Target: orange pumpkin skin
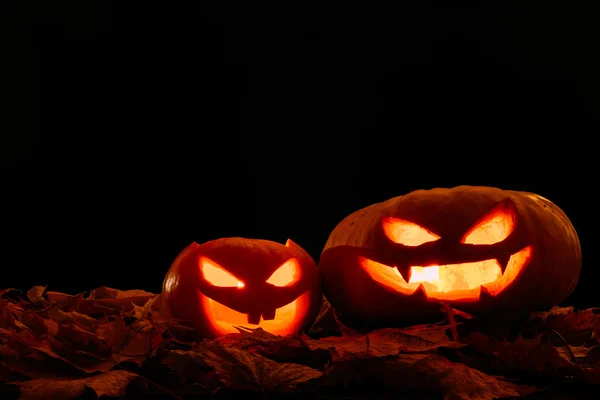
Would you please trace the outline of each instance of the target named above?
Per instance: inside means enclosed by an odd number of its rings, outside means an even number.
[[[315,262],[305,250],[289,239],[285,245],[266,240],[233,237],[217,239],[203,244],[192,243],[177,256],[166,275],[163,283],[162,298],[164,308],[170,316],[197,330],[204,337],[213,338],[229,333],[239,332],[234,326],[260,327],[269,332],[283,336],[307,330],[317,316],[322,299],[319,273]]]
[[[319,266],[325,296],[347,324],[357,323],[363,326],[390,326],[429,321],[440,317],[440,302],[444,301],[456,308],[475,315],[494,313],[515,318],[533,310],[549,308],[562,302],[572,293],[578,281],[581,267],[581,250],[577,233],[566,215],[552,202],[536,194],[474,185],[416,191],[358,210],[341,221],[331,233],[320,257]]]

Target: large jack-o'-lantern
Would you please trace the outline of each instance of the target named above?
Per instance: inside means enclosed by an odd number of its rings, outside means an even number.
[[[477,315],[495,311],[515,316],[532,310],[557,305],[571,295],[579,278],[581,263],[581,248],[576,231],[565,214],[551,201],[532,193],[503,190],[489,187],[461,186],[450,189],[444,188],[416,191],[367,207],[348,216],[333,230],[323,250],[319,264],[325,295],[333,306],[349,321],[355,320],[376,325],[391,325],[430,319],[439,316],[440,302],[446,302],[458,309]]]
[[[271,333],[283,336],[300,332],[309,328],[318,313],[322,297],[319,274],[315,262],[305,250],[290,240],[284,245],[267,240],[238,238],[234,237],[214,240],[203,244],[192,243],[177,256],[164,279],[162,295],[165,308],[171,316],[193,327],[205,337],[216,337],[224,334],[238,332],[235,326],[260,327]]]

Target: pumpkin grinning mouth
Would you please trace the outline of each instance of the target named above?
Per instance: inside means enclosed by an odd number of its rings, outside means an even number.
[[[427,266],[411,266],[408,274],[409,278],[408,282],[403,276],[397,267],[379,263],[365,257],[358,257],[359,265],[373,280],[382,285],[406,295],[423,296],[430,298],[444,300],[478,300],[483,296],[490,295],[494,296],[498,294],[514,281],[523,269],[530,262],[532,254],[532,246],[527,246],[509,257],[506,261],[499,259],[490,259],[474,262]]]
[[[286,331],[295,320],[297,316],[299,305],[305,297],[310,295],[308,290],[291,302],[281,307],[277,308],[267,309],[260,312],[243,313],[236,310],[203,295],[207,311],[214,323],[226,332],[238,332],[235,326],[244,326],[251,325],[250,328],[260,327],[267,331],[274,333],[281,331]]]

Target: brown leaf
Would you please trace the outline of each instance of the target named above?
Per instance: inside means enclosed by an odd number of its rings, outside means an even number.
[[[600,346],[596,346],[594,347],[586,349],[587,353],[580,361],[582,364],[591,365],[597,366],[600,367]]]
[[[27,297],[34,305],[44,307],[48,305],[49,304],[47,300],[43,297],[43,295],[47,287],[48,286],[35,286],[30,289],[29,290],[26,295]]]
[[[161,315],[160,311],[161,303],[161,294],[149,298],[143,306],[139,306],[134,304],[133,311],[133,316],[138,319],[148,318],[152,320],[156,323],[164,323],[169,322],[167,318]]]
[[[534,387],[526,386],[521,386],[491,376],[463,364],[452,362],[439,354],[423,353],[408,353],[392,357],[363,359],[356,361],[346,361],[334,364],[326,373],[321,383],[323,387],[354,387],[358,390],[367,387],[374,391],[384,387],[386,391],[392,390],[401,398],[402,393],[410,391],[418,393],[419,397],[428,398],[427,394],[442,394],[444,399],[479,400],[488,400],[511,396],[518,396],[534,391]]]
[[[0,345],[0,356],[3,360],[3,364],[12,371],[31,379],[67,376],[75,376],[83,372],[70,364],[61,360],[57,360],[41,352],[34,349],[24,350],[19,351],[11,348],[6,345]]]
[[[83,395],[86,391],[91,389],[98,397],[105,396],[113,398],[122,398],[126,393],[127,387],[135,381],[141,378],[137,375],[130,372],[118,370],[103,373],[95,376],[78,379],[54,379],[46,378],[12,383],[21,388],[21,395],[20,400],[73,400]]]
[[[83,295],[82,294],[73,296],[68,294],[63,293],[59,292],[49,291],[45,293],[45,295],[49,302],[56,303],[62,306],[68,304],[69,300],[74,297],[83,297]]]
[[[459,363],[451,362],[438,354],[432,354],[418,361],[413,365],[415,376],[414,381],[420,389],[426,389],[431,386],[435,387],[444,394],[444,399],[479,400],[489,400],[512,396],[519,396],[536,391],[534,386],[522,386],[490,376],[480,371]]]
[[[118,362],[130,361],[139,364],[141,364],[154,353],[154,349],[152,343],[152,332],[149,331],[143,332],[130,331],[123,345],[119,348],[115,348],[112,355],[114,360]]]
[[[284,338],[270,333],[260,328],[235,327],[240,333],[233,333],[224,335],[216,338],[213,342],[221,344],[226,347],[242,349],[246,349],[255,345],[265,345],[268,343],[278,343]]]
[[[268,389],[283,386],[293,386],[322,377],[323,373],[310,367],[293,363],[280,363],[260,355],[243,350],[227,348],[217,343],[204,341],[196,347],[197,354],[215,371],[223,385],[229,388],[255,390]]]
[[[321,337],[341,335],[342,332],[338,323],[338,319],[335,314],[333,308],[325,297],[323,297],[320,310],[316,319],[307,334],[312,337]]]
[[[171,350],[166,352],[164,357],[161,359],[161,363],[170,366],[180,378],[181,384],[188,384],[192,383],[197,384],[204,388],[210,389],[214,389],[220,386],[219,377],[211,367],[205,362],[200,353],[191,351]]]
[[[194,343],[199,341],[203,339],[199,332],[192,328],[191,327],[171,322],[168,324],[164,334],[166,338],[165,340],[171,341],[177,341],[183,343]]]
[[[266,356],[271,359],[282,362],[291,362],[310,366],[314,368],[323,367],[330,359],[329,351],[317,348],[311,349],[299,335],[277,336],[267,332],[260,328],[253,329],[244,327],[237,327],[240,333],[224,335],[213,341],[226,347],[240,349]]]
[[[9,367],[11,366],[4,361],[0,361],[0,382],[19,381],[26,380],[27,376],[22,374],[15,370]],[[0,355],[1,357],[1,352]]]
[[[585,345],[579,346],[571,346],[564,345],[555,347],[557,351],[562,357],[570,362],[582,362],[587,357],[591,350],[598,347],[589,347]]]
[[[484,360],[474,361],[473,366],[479,366],[483,365],[489,369],[504,374],[513,374],[518,371],[522,374],[552,378],[563,378],[570,375],[576,375],[580,372],[576,365],[565,359],[553,345],[548,340],[542,340],[543,335],[529,340],[519,336],[515,342],[499,341],[481,333],[476,332],[471,335],[469,349],[475,350],[477,354],[472,357],[484,357]]]
[[[57,292],[46,292],[46,296],[51,303],[56,303],[62,310],[69,311],[75,311],[90,316],[100,316],[114,314],[120,310],[113,307],[109,307],[104,305],[98,304],[92,300],[85,299],[81,293],[76,295],[69,295]],[[132,305],[128,302],[127,306],[131,309]]]
[[[574,307],[560,307],[556,306],[547,312],[536,312],[531,314],[530,322],[543,329],[555,330],[568,342],[572,344],[579,345],[583,344],[591,338],[595,331],[600,330],[600,308],[593,308],[582,310],[575,310]]]
[[[85,314],[80,313],[75,311],[66,312],[57,307],[52,307],[40,315],[44,315],[60,324],[73,324],[93,330],[98,328],[101,323],[98,319],[93,318]]]
[[[53,337],[48,337],[47,339],[50,349],[49,351],[46,344],[38,349],[42,349],[47,355],[66,362],[79,369],[87,373],[105,372],[108,371],[114,367],[115,363],[111,358],[106,358],[76,348],[67,343],[62,342]]]
[[[129,336],[129,330],[125,323],[124,318],[117,318],[112,321],[102,325],[98,329],[98,331],[101,336],[109,338],[112,344],[113,351],[120,350],[125,344],[128,340]]]
[[[591,367],[587,366],[583,366],[581,376],[581,382],[588,383],[594,385],[600,385],[600,366],[596,365]]]
[[[402,329],[392,328],[387,328],[376,330],[361,336],[323,338],[317,340],[305,339],[306,344],[312,349],[326,349],[331,351],[333,360],[338,361],[349,359],[372,357],[384,357],[401,353],[424,352],[432,352],[441,347],[457,348],[464,347],[465,344],[452,341],[446,334],[447,326],[425,325],[421,325]]]
[[[90,373],[107,371],[115,364],[111,360],[102,358],[109,356],[108,348],[104,347],[102,341],[90,333],[77,330],[74,326],[62,326],[58,329],[64,333],[60,335],[61,341],[54,336],[47,334],[39,334],[24,326],[23,328],[6,338],[6,342],[9,348],[15,351],[14,359],[26,356],[30,357],[55,359],[55,364],[66,363],[82,371]],[[104,355],[92,353],[104,351]],[[27,371],[19,371],[25,374]]]
[[[44,286],[35,286],[26,293],[14,290],[0,290],[0,380],[15,382],[30,378],[29,389],[23,385],[25,398],[64,398],[76,394],[93,395],[93,383],[84,383],[91,375],[108,377],[118,363],[131,362],[138,364],[151,381],[158,379],[167,385],[176,384],[177,374],[187,394],[202,388],[208,390],[220,387],[253,390],[277,388],[297,388],[310,384],[350,391],[351,396],[361,385],[371,391],[394,389],[394,394],[413,389],[420,396],[432,391],[449,399],[481,399],[517,396],[532,390],[486,374],[499,374],[539,382],[541,377],[552,383],[570,381],[600,385],[600,342],[597,336],[600,331],[600,309],[578,310],[557,307],[545,313],[534,313],[526,323],[477,318],[453,310],[462,343],[451,340],[447,324],[421,325],[400,329],[392,328],[358,332],[345,326],[325,300],[310,335],[275,336],[261,329],[238,328],[239,333],[222,336],[214,340],[202,340],[197,332],[162,313],[162,296],[141,290],[121,290],[105,287],[74,295],[46,291]],[[36,388],[48,391],[37,397]],[[451,347],[458,351],[440,351]],[[532,332],[536,335],[534,339],[527,339]],[[101,393],[104,386],[96,386]]]
[[[22,291],[17,289],[11,288],[7,288],[9,289],[0,289],[0,299],[8,298],[13,297],[22,297]]]
[[[48,327],[45,322],[43,317],[42,317],[35,312],[28,310],[24,310],[14,314],[17,319],[15,321],[15,327],[23,329],[28,329],[38,334],[43,334],[48,332]]]
[[[80,327],[74,324],[60,324],[57,332],[54,338],[75,351],[83,352],[95,355],[100,358],[105,358],[110,356],[112,349],[112,344],[107,340],[96,335],[95,333]]]
[[[103,286],[95,289],[90,292],[88,299],[92,300],[103,299],[119,299],[137,297],[147,297],[149,298],[157,296],[156,294],[142,290],[120,290]]]
[[[342,335],[349,336],[360,336],[361,334],[343,323],[335,310],[334,309],[332,313],[339,330],[341,331]]]
[[[140,306],[144,306],[149,299],[159,296],[155,294],[141,290],[134,290],[120,291],[116,289],[106,288],[104,287],[93,290],[87,299],[82,293],[72,296],[67,294],[56,292],[46,292],[46,296],[50,302],[56,302],[63,310],[74,311],[90,316],[99,317],[116,313],[132,311],[135,305]]]
[[[103,309],[108,309],[120,312],[125,312],[132,311],[136,305],[141,306],[156,295],[149,296],[122,297],[105,299],[85,299],[81,301],[81,305],[90,309],[86,314],[97,315],[102,315],[102,313],[95,312],[94,307],[100,307]]]

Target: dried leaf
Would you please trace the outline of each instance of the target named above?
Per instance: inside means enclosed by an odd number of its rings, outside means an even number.
[[[120,310],[117,308],[99,304],[93,300],[85,299],[82,294],[74,295],[74,296],[56,292],[46,292],[46,296],[51,303],[56,303],[63,311],[75,311],[90,316],[95,316],[100,317],[106,315],[114,314]],[[126,308],[127,306],[130,310],[133,306],[127,301]]]
[[[574,346],[565,345],[561,346],[554,347],[557,351],[562,357],[570,362],[581,362],[587,357],[591,350],[592,350],[598,347],[589,347],[585,345],[579,346]]]
[[[235,327],[239,332],[239,333],[226,334],[213,340],[227,347],[233,348],[246,349],[256,345],[265,345],[268,343],[279,343],[283,337],[275,335],[263,330],[261,327],[257,328]]]
[[[425,325],[421,325],[403,329],[387,328],[376,330],[364,335],[353,337],[344,336],[340,337],[326,338],[317,340],[305,339],[306,344],[312,349],[326,349],[331,351],[333,360],[338,361],[349,359],[372,357],[383,357],[400,353],[423,352],[429,352],[434,351],[441,347],[458,348],[466,346],[461,343],[452,341],[446,334],[447,326]]]
[[[433,354],[418,361],[413,365],[415,376],[413,382],[417,383],[418,387],[424,389],[431,386],[436,387],[444,394],[444,399],[479,400],[489,400],[512,396],[519,396],[537,391],[534,386],[519,385],[490,376],[482,372],[459,363],[451,362],[439,355]]]
[[[535,391],[533,386],[519,385],[494,377],[460,363],[451,362],[439,354],[423,353],[411,353],[390,357],[373,359],[369,358],[356,361],[346,361],[334,364],[327,372],[321,383],[323,387],[354,387],[358,389],[366,386],[375,391],[382,387],[400,397],[404,393],[411,391],[419,394],[419,398],[429,395],[442,394],[444,399],[479,400],[488,400],[511,396],[518,396]]]
[[[576,310],[572,307],[560,307],[556,306],[547,312],[536,312],[531,314],[530,320],[538,329],[545,329],[554,330],[560,334],[566,341],[572,344],[579,345],[583,344],[591,338],[595,331],[600,330],[600,308],[592,308],[584,310]]]
[[[240,333],[234,334],[227,334],[213,341],[226,347],[240,349],[266,356],[271,359],[282,362],[291,362],[310,366],[314,368],[323,367],[330,359],[330,352],[326,349],[312,348],[306,344],[302,337],[295,335],[290,335],[285,337],[277,336],[267,332],[260,328],[253,329],[242,327],[237,327]]]
[[[35,305],[44,307],[48,305],[48,301],[43,297],[43,295],[47,287],[48,286],[34,286],[28,291],[26,295],[29,300]]]
[[[74,311],[91,316],[100,316],[113,314],[125,311],[132,311],[135,305],[142,306],[149,300],[159,295],[141,290],[132,290],[122,291],[115,289],[104,287],[92,290],[87,298],[81,293],[77,295],[73,296],[57,292],[46,292],[46,296],[50,302],[55,302],[64,310]]]
[[[332,389],[338,397],[346,393],[351,398],[361,389],[363,397],[377,397],[376,392],[382,390],[383,397],[412,390],[419,398],[432,393],[451,399],[485,399],[499,397],[518,397],[533,390],[531,386],[521,386],[491,374],[517,378],[529,382],[600,384],[599,309],[577,310],[570,308],[555,308],[545,313],[534,313],[528,321],[476,318],[453,309],[459,341],[450,339],[448,324],[420,325],[400,329],[392,328],[358,332],[345,326],[326,300],[309,335],[275,336],[261,329],[238,328],[239,332],[211,340],[203,340],[196,331],[163,314],[161,296],[141,290],[120,290],[104,287],[75,295],[46,291],[44,286],[35,286],[25,294],[17,290],[0,290],[0,380],[23,384],[23,398],[71,398],[77,395],[97,397],[122,396],[124,391],[105,388],[126,387],[110,375],[120,363],[127,362],[149,382],[156,382],[154,392],[208,393],[220,387],[245,390]]]
[[[335,314],[333,308],[330,304],[327,299],[323,297],[320,310],[316,319],[315,320],[308,333],[309,336],[313,337],[339,336],[342,332],[338,323],[338,319]]]
[[[260,355],[243,350],[227,348],[215,342],[203,341],[196,349],[196,353],[215,371],[223,385],[230,388],[252,390],[270,389],[275,387],[297,385],[321,377],[323,373],[307,366],[291,363],[280,363]]]
[[[20,373],[11,368],[6,362],[0,360],[0,382],[21,381],[27,379],[27,376]]]
[[[46,316],[54,321],[58,323],[65,324],[74,324],[90,329],[97,329],[101,322],[100,320],[91,317],[85,314],[80,313],[75,311],[66,312],[57,307],[52,307],[45,312],[41,314]]]
[[[69,301],[69,300],[74,297],[78,297],[77,296],[76,294],[75,296],[59,292],[49,291],[45,293],[45,295],[49,302],[56,303],[62,306],[66,305]],[[83,296],[81,293],[79,296]]]
[[[188,384],[192,383],[197,384],[204,388],[213,389],[220,386],[219,378],[212,368],[207,364],[199,353],[191,351],[172,350],[165,353],[165,357],[161,358],[161,363],[168,365],[175,371],[180,378],[181,384]]]
[[[126,393],[128,386],[140,378],[138,375],[126,371],[118,370],[103,373],[95,376],[78,379],[52,379],[46,378],[12,383],[21,388],[21,395],[20,400],[73,400],[83,395],[87,390],[91,390],[95,393],[97,397],[105,396],[113,398],[122,398]]]
[[[66,376],[76,376],[82,372],[70,364],[46,355],[42,352],[33,349],[23,350],[24,349],[16,350],[6,345],[0,345],[0,356],[3,360],[3,364],[12,371],[31,379],[44,378],[50,378]]]
[[[587,353],[580,361],[582,364],[598,366],[600,367],[600,346],[596,346],[586,349]]]
[[[139,320],[144,318],[148,318],[157,323],[165,323],[169,321],[169,319],[163,316],[160,311],[161,307],[161,294],[149,298],[143,306],[139,306],[134,304],[133,311],[133,316]]]
[[[485,357],[483,364],[499,373],[508,374],[519,372],[534,376],[544,376],[549,378],[570,376],[578,374],[577,366],[564,358],[554,346],[547,340],[542,340],[542,336],[530,339],[519,337],[515,342],[499,341],[481,333],[475,332],[470,337],[470,348],[476,351],[478,357]],[[481,358],[479,363],[474,363],[475,367],[481,365]]]
[[[142,290],[121,290],[107,287],[103,286],[95,289],[90,292],[88,299],[92,300],[103,299],[118,299],[138,297],[155,297],[156,294]]]
[[[342,334],[342,335],[351,337],[354,336],[360,336],[361,333],[360,333],[349,327],[344,324],[335,310],[332,311],[332,312],[335,322]]]

